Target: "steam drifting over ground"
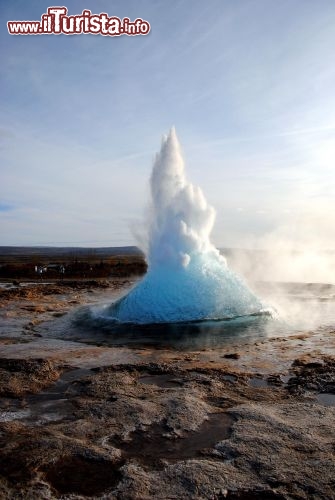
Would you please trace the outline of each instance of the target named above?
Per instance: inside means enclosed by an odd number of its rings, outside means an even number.
[[[150,181],[152,202],[151,218],[149,224],[149,240],[147,255],[149,267],[147,275],[130,293],[108,308],[107,313],[110,317],[121,322],[146,323],[174,322],[229,318],[261,313],[264,309],[260,301],[239,277],[227,267],[226,260],[211,243],[210,236],[215,219],[215,211],[207,202],[200,188],[192,185],[185,176],[183,159],[175,130],[173,128],[163,140],[160,153],[156,156]]]

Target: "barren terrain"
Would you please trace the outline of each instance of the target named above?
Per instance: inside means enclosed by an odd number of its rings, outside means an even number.
[[[0,385],[0,497],[11,499],[95,498],[164,499],[191,498],[226,499],[334,499],[335,345],[333,331],[303,332],[291,336],[231,343],[221,348],[183,351],[171,348],[96,345],[50,336],[50,328],[82,304],[95,303],[117,295],[132,282],[128,279],[115,279],[32,285],[3,288],[1,292]]]

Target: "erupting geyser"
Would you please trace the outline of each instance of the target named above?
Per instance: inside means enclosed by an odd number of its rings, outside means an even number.
[[[163,140],[160,153],[156,156],[150,181],[151,188],[152,204],[147,253],[148,272],[142,281],[126,295],[107,309],[108,316],[118,321],[143,324],[154,323],[190,321],[210,319],[222,319],[261,313],[263,308],[262,304],[235,273],[228,268],[225,259],[211,243],[210,235],[215,219],[215,211],[206,201],[200,188],[194,186],[185,179],[184,164],[175,130],[173,128]]]

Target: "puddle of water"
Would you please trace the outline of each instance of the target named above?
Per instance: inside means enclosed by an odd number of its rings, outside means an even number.
[[[173,375],[169,374],[164,374],[156,375],[146,374],[148,375],[144,375],[139,378],[139,382],[146,385],[156,385],[157,387],[166,388],[175,388],[179,387],[183,385],[183,381],[180,379],[173,378]]]
[[[225,380],[233,383],[236,382],[237,378],[235,375],[225,374],[224,376],[223,374],[223,379]]]
[[[284,496],[271,490],[243,490],[241,491],[228,491],[224,498],[227,500],[286,500]]]
[[[137,430],[131,434],[131,441],[127,442],[115,442],[115,446],[121,449],[123,454],[124,458],[134,458],[146,465],[156,468],[161,468],[158,460],[162,459],[176,461],[193,458],[201,453],[202,450],[211,449],[219,442],[227,438],[231,435],[232,427],[234,421],[233,417],[226,413],[210,414],[210,418],[201,425],[198,430],[189,432],[185,438],[170,439],[165,436],[167,429],[163,423],[152,424],[147,430]]]
[[[88,375],[92,373],[90,369],[81,369],[75,369],[64,372],[58,380],[54,384],[44,391],[39,392],[41,393],[31,395],[26,398],[28,405],[45,402],[61,400],[71,395],[71,391],[69,390],[73,382],[80,380],[84,378]]]
[[[65,418],[71,418],[73,409],[71,401],[78,393],[73,383],[80,380],[88,375],[92,371],[88,369],[75,369],[64,373],[53,385],[46,390],[36,394],[27,395],[24,400],[16,399],[5,399],[6,408],[0,412],[0,422],[5,422],[19,419],[24,420],[31,424],[40,425],[47,422],[61,420]]]
[[[46,390],[36,394],[29,395],[26,399],[27,406],[30,411],[30,421],[41,424],[51,421],[60,420],[67,418],[72,415],[72,405],[71,401],[72,397],[76,396],[77,392],[74,387],[73,383],[84,378],[92,371],[88,369],[75,369],[64,373],[62,375],[53,385]]]
[[[60,459],[45,471],[46,480],[61,494],[68,494],[72,493],[87,496],[100,496],[106,490],[116,487],[121,478],[121,474],[119,470],[120,464],[116,464],[110,461],[99,458],[95,459],[78,456],[69,456]]]
[[[335,394],[329,393],[319,393],[318,395],[317,393],[317,398],[318,402],[326,406],[335,406]]]
[[[21,420],[26,418],[30,416],[30,410],[23,410],[13,411],[9,410],[11,411],[1,411],[0,414],[0,422],[9,422],[15,420]]]
[[[20,282],[17,284],[5,282],[0,282],[0,289],[16,289],[26,287],[34,286],[39,285],[39,286],[48,285],[52,285],[52,283],[50,282],[39,281],[37,282]]]
[[[64,418],[68,418],[72,413],[73,408],[70,400],[66,399],[54,399],[54,400],[42,402],[38,401],[33,404],[30,404],[29,408],[30,410],[30,416],[29,421],[34,422],[32,423],[42,424],[47,422],[63,420]]]
[[[265,388],[269,387],[267,380],[261,378],[255,377],[253,377],[249,379],[248,384],[253,387],[258,388]]]

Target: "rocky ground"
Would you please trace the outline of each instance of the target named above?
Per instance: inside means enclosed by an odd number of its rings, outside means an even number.
[[[185,352],[172,349],[164,349],[97,346],[54,338],[44,334],[44,325],[49,325],[83,303],[99,302],[106,293],[113,295],[130,283],[127,279],[111,282],[74,282],[11,288],[1,290],[0,369],[0,499],[78,499],[82,498],[121,499],[335,499],[335,331],[298,332],[289,336],[226,345],[220,348]]]

